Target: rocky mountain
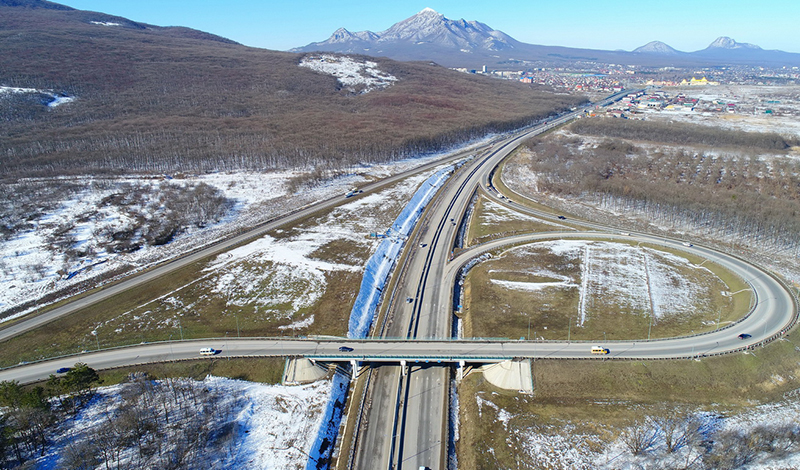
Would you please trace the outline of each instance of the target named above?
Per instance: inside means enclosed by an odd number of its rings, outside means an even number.
[[[304,47],[292,49],[293,52],[328,51],[382,55],[405,59],[416,59],[424,56],[433,57],[453,51],[470,54],[475,53],[482,55],[499,51],[513,51],[520,43],[504,33],[477,21],[452,20],[430,8],[426,8],[415,15],[395,24],[385,31],[376,33],[369,31],[352,33],[343,28],[338,29],[325,41],[312,43]]]
[[[324,51],[382,56],[400,60],[434,61],[445,66],[475,68],[487,65],[493,68],[517,68],[528,63],[556,63],[561,64],[579,61],[665,66],[736,65],[800,65],[800,54],[764,50],[755,45],[737,42],[731,38],[720,37],[703,51],[681,52],[660,41],[653,41],[632,51],[612,51],[536,45],[523,43],[500,31],[478,21],[452,20],[429,8],[427,8],[381,32],[364,31],[353,34],[342,27],[326,40],[291,50],[295,52]]]
[[[728,49],[726,50],[739,49],[762,50],[759,46],[747,43],[739,43],[729,37],[723,37],[718,38],[709,45],[706,49]]]

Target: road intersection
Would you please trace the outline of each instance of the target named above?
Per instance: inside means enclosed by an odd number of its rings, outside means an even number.
[[[575,223],[586,230],[528,234],[496,240],[463,250],[454,256],[454,244],[463,218],[477,191],[516,211],[553,219],[556,215],[534,210],[485,189],[491,185],[490,178],[500,163],[524,140],[577,117],[578,110],[504,139],[475,155],[453,175],[426,212],[409,246],[414,247],[396,273],[404,282],[395,282],[393,292],[385,292],[385,318],[373,339],[361,340],[331,339],[220,338],[188,341],[170,341],[92,352],[0,370],[0,380],[17,380],[24,383],[45,379],[59,368],[83,361],[96,369],[199,358],[199,348],[211,347],[220,351],[218,357],[294,356],[324,361],[355,361],[378,365],[367,392],[371,406],[363,407],[362,428],[355,433],[352,468],[388,469],[444,468],[447,457],[451,368],[438,365],[494,362],[514,358],[599,359],[590,353],[591,342],[453,339],[454,304],[453,293],[458,274],[469,261],[486,252],[518,244],[557,239],[618,239],[627,242],[642,242],[692,254],[708,259],[737,274],[747,283],[756,299],[749,315],[732,326],[700,335],[649,341],[641,339],[603,343],[611,351],[602,359],[659,359],[700,357],[745,350],[782,336],[797,319],[797,300],[789,288],[775,275],[740,258],[701,246],[687,246],[687,242],[639,233],[624,233],[594,223]],[[144,281],[137,277],[65,306],[0,331],[1,341]],[[343,202],[332,199],[267,224],[227,242],[193,254],[188,259],[209,256],[256,237],[275,226],[282,225]],[[163,275],[176,267],[170,264],[151,272],[150,276]],[[383,181],[363,190],[367,193],[389,183]],[[402,360],[413,367],[404,371],[399,365]],[[752,335],[745,341],[738,338],[740,332]],[[339,351],[340,346],[352,347],[353,351]]]

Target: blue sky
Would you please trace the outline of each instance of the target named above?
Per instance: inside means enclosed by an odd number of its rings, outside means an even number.
[[[631,50],[653,40],[660,40],[679,50],[688,51],[703,49],[719,36],[728,36],[738,41],[756,44],[766,49],[778,49],[790,52],[800,52],[800,0],[763,0],[758,2],[731,0],[665,0],[658,2],[643,0],[497,0],[490,2],[466,2],[462,0],[411,0],[403,2],[368,2],[347,0],[77,0],[54,0],[78,9],[98,11],[161,26],[185,26],[217,34],[250,46],[284,50],[327,39],[340,26],[352,31],[369,30],[379,32],[429,6],[451,19],[477,20],[526,43],[615,50],[620,49]]]

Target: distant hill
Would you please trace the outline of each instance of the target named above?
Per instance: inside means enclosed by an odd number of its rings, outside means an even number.
[[[385,31],[376,33],[368,31],[352,33],[342,27],[326,40],[291,50],[297,52],[328,51],[363,54],[392,58],[398,60],[431,60],[450,67],[478,68],[485,65],[495,68],[518,68],[530,62],[571,63],[578,61],[664,66],[733,65],[739,64],[762,65],[800,65],[800,54],[777,51],[766,51],[756,46],[736,42],[729,38],[719,38],[707,49],[689,53],[678,51],[660,41],[654,41],[632,51],[613,51],[536,45],[523,43],[478,21],[452,20],[428,7],[415,15],[397,23]]]
[[[440,148],[474,136],[515,127],[573,105],[581,99],[536,91],[529,86],[454,72],[430,63],[403,63],[375,58],[373,71],[389,86],[356,85],[325,72],[323,67],[365,62],[367,58],[355,56],[351,61],[251,48],[217,36],[187,28],[155,26],[101,13],[82,11],[40,0],[0,0],[0,147],[0,164],[4,176],[124,171],[167,172],[300,167],[343,168],[354,163],[401,158],[415,152]],[[307,59],[321,67],[300,67]]]
[[[675,55],[680,54],[680,52],[663,42],[659,41],[653,41],[645,45],[637,48],[632,51],[633,53],[646,54]]]

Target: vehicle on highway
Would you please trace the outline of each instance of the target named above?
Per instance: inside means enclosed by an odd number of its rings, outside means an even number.
[[[562,220],[566,220],[566,217],[562,215],[560,215],[559,214],[558,219]]]
[[[744,340],[752,337],[752,334],[742,333],[738,335],[738,337],[740,340]]]
[[[213,348],[208,347],[206,348],[201,348],[200,351],[200,355],[208,356],[212,356],[218,353],[220,351],[218,351]]]
[[[693,245],[691,243],[687,242],[684,242],[681,244],[687,247],[692,247]]]
[[[72,369],[69,367],[62,367],[56,370],[57,375],[58,374],[62,374],[70,371]]]
[[[419,246],[421,248],[423,248],[427,246],[428,245],[424,243],[420,243]]]
[[[352,352],[354,349],[350,347],[345,346],[341,346],[337,349],[342,352]]]
[[[594,354],[602,354],[604,355],[609,353],[609,349],[599,346],[593,346],[591,349],[591,353]]]
[[[406,302],[408,303],[412,303],[414,299],[411,297],[407,297]]]

